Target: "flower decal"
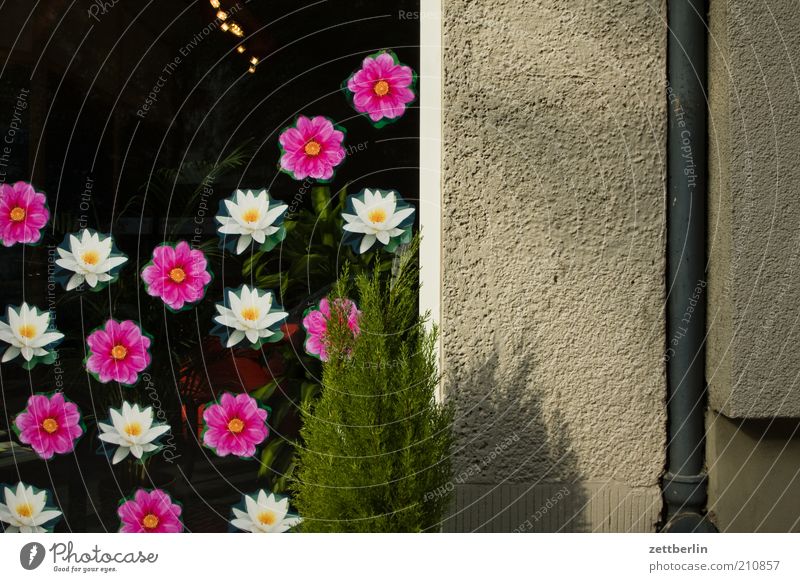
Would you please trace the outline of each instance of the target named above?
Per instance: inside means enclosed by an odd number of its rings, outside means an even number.
[[[4,522],[4,533],[43,533],[52,532],[54,526],[62,514],[58,509],[47,506],[49,492],[42,490],[38,490],[19,481],[15,489],[7,486],[3,487],[3,502],[0,502],[0,521]]]
[[[87,337],[88,350],[89,354],[86,361],[87,370],[94,375],[100,382],[105,383],[116,381],[124,385],[135,385],[139,379],[139,374],[149,366],[151,359],[149,351],[151,340],[134,321],[130,320],[119,322],[112,319],[107,321],[105,326],[94,331]]]
[[[186,241],[181,241],[173,246],[168,244],[160,245],[154,249],[151,262],[143,268],[142,275],[147,293],[152,296],[161,298],[171,310],[176,311],[191,307],[202,299],[212,278],[205,255],[202,251],[191,248]]]
[[[120,505],[117,512],[121,520],[120,533],[179,533],[183,531],[183,525],[180,519],[182,510],[181,506],[175,503],[167,493],[159,489],[152,490],[140,489],[135,492],[134,498],[124,501]]]
[[[395,54],[390,51],[382,51],[365,58],[360,69],[346,80],[345,91],[351,104],[356,111],[367,116],[375,126],[379,128],[402,117],[410,103],[416,99],[415,90],[417,76],[411,68],[399,62]]]
[[[217,324],[211,332],[220,337],[225,347],[232,347],[246,340],[252,349],[257,349],[264,343],[271,343],[279,341],[283,336],[282,332],[272,326],[289,316],[274,301],[272,292],[249,287],[245,285],[235,290],[226,290],[225,295],[227,300],[216,304],[218,315],[213,319]]]
[[[231,198],[222,201],[220,205],[220,213],[215,217],[220,226],[218,230],[223,246],[235,246],[235,254],[242,254],[254,241],[260,246],[260,250],[267,252],[271,250],[286,237],[286,231],[282,221],[288,206],[284,204],[272,201],[267,190],[263,189],[255,192],[251,190],[236,190]]]
[[[317,308],[306,310],[302,323],[307,332],[305,344],[305,351],[310,355],[317,357],[323,361],[328,361],[327,342],[326,334],[328,322],[331,318],[331,307],[328,298],[323,298]],[[360,313],[355,303],[348,299],[336,299],[337,312],[347,315],[347,323],[355,338],[360,334],[360,330],[358,321]]]
[[[74,289],[85,282],[91,289],[97,291],[104,288],[118,278],[118,273],[124,263],[128,261],[127,256],[117,251],[113,239],[110,235],[102,235],[90,229],[84,229],[78,233],[68,235],[57,250],[60,257],[55,261],[58,268],[55,275],[67,291]]]
[[[309,177],[319,181],[327,182],[333,178],[335,168],[344,161],[346,154],[343,146],[344,132],[341,128],[335,127],[332,121],[322,115],[310,118],[301,115],[297,118],[295,126],[287,128],[281,133],[279,140],[281,151],[280,166],[282,170],[289,174],[296,180],[303,180]]]
[[[347,200],[347,209],[352,213],[343,213],[345,237],[345,243],[351,245],[355,252],[362,254],[372,248],[376,241],[383,245],[388,252],[393,252],[402,244],[406,244],[411,241],[414,209],[408,205],[397,192],[365,189],[361,193],[349,196]]]
[[[48,221],[50,216],[46,201],[46,196],[42,193],[36,192],[31,184],[20,181],[12,185],[4,184],[0,185],[0,240],[4,246],[9,247],[17,243],[32,244],[39,242],[42,236],[42,230]]]
[[[267,409],[259,407],[255,399],[246,394],[233,395],[225,392],[218,403],[209,403],[203,412],[205,427],[203,433],[203,441],[206,446],[214,450],[218,456],[223,457],[231,454],[243,458],[252,457],[255,453],[256,447],[265,441],[269,433],[266,421],[269,413]]]
[[[38,394],[29,397],[26,410],[17,415],[14,422],[14,427],[22,443],[30,445],[37,455],[46,460],[50,459],[56,454],[62,454],[72,452],[76,442],[85,431],[81,425],[81,416],[77,405],[65,399],[63,393],[57,392],[50,396]]]
[[[168,424],[154,424],[153,407],[148,407],[143,410],[137,405],[123,402],[121,409],[110,409],[111,424],[103,423],[97,423],[100,430],[99,439],[105,443],[109,443],[118,446],[112,458],[112,464],[117,464],[131,454],[137,459],[141,460],[145,456],[156,452],[163,447],[156,441],[171,429]]]
[[[288,514],[289,508],[289,500],[285,497],[279,497],[262,489],[256,493],[244,496],[244,503],[232,508],[233,519],[229,522],[235,527],[243,531],[253,533],[282,533],[297,525],[302,521],[300,517]]]
[[[0,320],[0,342],[7,344],[0,361],[7,362],[21,356],[23,368],[30,370],[39,363],[52,364],[57,356],[54,348],[65,336],[57,330],[50,328],[50,314],[39,310],[23,302],[21,306],[7,306],[5,320]]]

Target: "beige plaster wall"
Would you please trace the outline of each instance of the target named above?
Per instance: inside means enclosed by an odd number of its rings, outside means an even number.
[[[711,407],[733,418],[800,417],[800,389],[796,381],[800,366],[800,239],[800,9],[795,0],[724,0],[711,3],[709,53],[710,136],[709,263],[709,290],[707,375]]]
[[[664,295],[666,10],[663,2],[497,0],[493,1],[443,0],[443,103],[444,107],[442,348],[445,394],[457,405],[456,508],[448,529],[510,531],[531,522],[530,531],[565,530],[652,531],[662,509],[658,483],[665,457]],[[563,485],[570,491],[553,502]]]
[[[710,144],[709,287],[707,377],[711,410],[707,424],[707,461],[709,477],[709,511],[722,531],[800,531],[800,510],[796,501],[800,493],[800,388],[797,382],[800,366],[800,158],[800,6],[793,0],[731,0],[711,2],[709,54]]]
[[[761,419],[733,420],[712,411],[708,418],[709,498],[708,509],[713,520],[721,532],[800,532],[800,508],[797,501],[800,494],[800,444],[798,440],[800,421],[792,419]]]

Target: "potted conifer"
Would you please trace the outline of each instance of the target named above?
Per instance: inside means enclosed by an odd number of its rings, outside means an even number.
[[[448,501],[453,414],[451,407],[437,402],[434,397],[439,378],[435,354],[436,328],[428,329],[425,316],[418,315],[418,258],[419,241],[417,237],[399,256],[393,273],[357,274],[352,294],[347,270],[328,299],[329,315],[324,341],[327,358],[322,367],[322,387],[320,396],[302,407],[302,445],[299,449],[297,478],[294,484],[296,506],[304,519],[301,530],[317,532],[414,532],[439,530]]]

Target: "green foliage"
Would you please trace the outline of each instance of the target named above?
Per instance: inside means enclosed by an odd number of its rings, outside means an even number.
[[[449,456],[452,443],[452,409],[433,400],[438,379],[435,354],[435,331],[427,332],[424,318],[418,315],[418,239],[414,240],[397,261],[394,275],[361,272],[355,277],[361,332],[354,340],[343,312],[336,307],[337,298],[349,297],[350,277],[346,270],[331,294],[333,310],[327,333],[330,360],[324,363],[321,395],[302,404],[302,445],[299,449],[297,479],[293,484],[296,506],[304,519],[302,531],[343,532],[416,532],[437,530],[448,502],[446,485],[451,478]]]
[[[350,248],[341,246],[343,220],[341,216],[345,205],[346,188],[334,193],[328,186],[313,186],[308,192],[308,198],[301,207],[297,198],[290,201],[285,223],[287,237],[271,252],[256,250],[244,259],[242,267],[244,279],[257,287],[275,291],[291,322],[300,321],[305,310],[330,293],[343,264],[351,264],[350,275],[375,271],[387,274],[391,268],[392,259],[376,250],[364,255],[355,255]],[[286,493],[294,475],[299,424],[299,410],[317,398],[320,390],[319,380],[321,373],[319,360],[304,353],[301,347],[295,352],[290,350],[284,354],[286,368],[279,378],[253,395],[272,408],[271,426],[279,428],[261,454],[259,476],[265,479],[266,486],[276,493]]]
[[[256,148],[249,140],[238,146],[217,161],[186,161],[178,168],[159,168],[149,177],[147,183],[142,188],[144,193],[130,197],[120,215],[147,216],[174,216],[178,219],[164,234],[167,239],[173,237],[187,225],[191,225],[194,219],[193,212],[202,196],[210,191],[219,179],[245,166],[250,160]],[[182,215],[185,210],[190,211]]]
[[[353,274],[375,270],[385,273],[389,270],[392,262],[376,250],[361,256],[355,255],[349,247],[341,247],[343,213],[346,196],[346,189],[333,193],[328,186],[316,186],[310,189],[310,208],[290,208],[286,217],[287,238],[271,252],[255,251],[243,263],[243,275],[256,286],[265,289],[274,289],[281,299],[282,305],[300,313],[308,306],[314,304],[329,293],[343,264],[351,263]]]

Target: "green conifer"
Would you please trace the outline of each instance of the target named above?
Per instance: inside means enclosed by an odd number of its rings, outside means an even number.
[[[299,449],[295,503],[304,520],[301,530],[316,532],[414,532],[439,530],[447,504],[451,480],[452,408],[434,401],[438,378],[435,347],[436,329],[426,330],[426,318],[418,314],[418,238],[397,259],[393,275],[361,274],[355,278],[356,299],[360,310],[360,332],[354,340],[343,309],[337,307],[337,299],[348,297],[348,273],[343,275],[330,298],[332,311],[327,333],[329,360],[323,364],[321,397],[302,409],[303,427],[301,431],[303,443]]]

